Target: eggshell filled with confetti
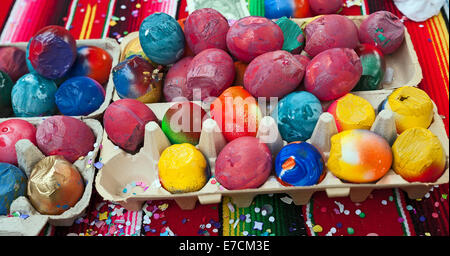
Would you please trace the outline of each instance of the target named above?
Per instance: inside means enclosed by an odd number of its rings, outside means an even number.
[[[341,0],[309,0],[310,7],[314,14],[318,15],[325,14],[330,14],[337,13],[343,6],[343,1]]]
[[[282,49],[284,41],[283,31],[281,29],[276,23],[264,17],[249,16],[241,19],[232,25],[227,34],[227,46],[232,55],[238,59],[246,63],[249,63],[258,56],[265,53]]]
[[[125,61],[123,60],[131,58],[135,56],[139,56],[141,57],[150,63],[154,66],[157,64],[152,63],[152,62],[145,54],[140,43],[139,38],[140,37],[137,37],[133,39],[127,44],[126,45],[123,51],[123,53],[121,57],[120,62]]]
[[[179,100],[187,100],[188,95],[183,95],[183,88],[186,87],[186,83],[188,68],[193,59],[194,58],[189,56],[183,58],[173,65],[169,70],[165,78],[164,83],[163,93],[166,101],[170,102],[178,100],[175,99],[179,98]],[[186,99],[180,99],[184,97]]]
[[[260,187],[268,178],[270,174],[272,166],[272,160],[271,153],[267,145],[260,142],[258,138],[252,137],[240,137],[227,144],[218,155],[215,165],[215,171],[216,179],[224,188],[231,190],[248,189]]]
[[[337,128],[339,132],[347,130],[356,129],[364,129],[369,130],[372,126],[375,121],[376,116],[375,111],[370,103],[362,97],[354,95],[349,93],[335,101],[328,109],[327,112],[331,113],[335,119]]]
[[[74,165],[73,165],[61,156],[50,156],[43,159],[36,164],[32,171],[28,182],[27,193],[29,199],[34,208],[40,213],[46,215],[60,215],[72,207],[75,206],[82,196],[84,191],[84,182],[81,175]]]
[[[444,172],[446,164],[446,156],[441,141],[430,130],[423,128],[418,127],[408,129],[401,134],[394,143],[392,149],[394,158],[393,167],[394,171],[407,181],[412,182],[435,182]]]
[[[200,151],[192,145],[188,143],[178,144],[170,146],[163,151],[158,162],[158,173],[160,182],[164,189],[174,194],[193,192],[198,191],[203,188],[209,178],[209,173],[206,159]]]
[[[38,147],[46,156],[59,155],[63,156],[67,160],[72,163],[79,159],[80,157],[88,155],[88,153],[94,149],[95,136],[92,130],[83,122],[70,116],[54,116],[45,119],[38,127],[36,133],[36,139]]]
[[[2,163],[0,159],[0,215],[5,215],[9,214],[9,210],[12,203],[15,199],[21,196],[25,196],[27,187],[27,178],[25,174],[22,170],[11,164],[7,163]]]
[[[275,161],[275,172],[278,181],[285,186],[310,186],[318,183],[323,172],[325,164],[321,154],[313,145],[305,142],[295,142],[284,146],[278,154]]]
[[[101,84],[95,80],[88,77],[74,77],[65,81],[58,89],[55,95],[55,102],[59,110],[63,115],[74,116],[83,116],[88,115],[97,110],[103,103],[105,99],[105,91]]]
[[[12,111],[11,100],[11,92],[14,84],[10,78],[5,72],[1,71],[0,72],[0,117],[5,117],[9,115]]]
[[[128,152],[136,152],[143,143],[145,131],[145,126],[148,122],[153,121],[157,122],[158,120],[156,116],[151,109],[141,102],[133,99],[121,99],[114,102],[106,109],[103,119],[103,123],[108,137],[111,141],[122,149]]]
[[[184,55],[185,39],[183,31],[179,23],[171,16],[165,13],[159,12],[160,13],[155,13],[145,18],[141,24],[139,31],[139,39],[144,52],[152,61],[158,64],[165,65],[172,64],[179,60]]]
[[[294,13],[295,3],[294,5],[294,0],[266,0],[262,3],[264,3],[264,16],[269,19],[276,19],[281,18],[284,16],[288,17],[292,17]]]
[[[10,119],[0,123],[0,162],[9,163],[14,165],[18,164],[17,156],[16,152],[15,145],[19,140],[26,139],[32,143],[36,145],[36,128],[30,123],[24,120],[18,119]]]
[[[29,72],[26,65],[26,52],[23,50],[13,46],[7,46],[3,47],[0,47],[0,71],[6,72],[13,82],[16,82],[19,78]]]
[[[381,89],[381,85],[383,81],[385,73],[386,68],[386,64],[384,56],[382,52],[376,47],[372,45],[366,44],[362,44],[357,47],[356,52],[360,58],[363,69],[362,75],[358,83],[352,91],[365,91]]]
[[[355,183],[368,183],[377,181],[387,173],[391,167],[393,159],[391,148],[387,141],[382,137],[373,132],[366,130],[360,130],[357,129],[344,131],[331,137],[331,145],[330,156],[327,163],[328,169],[337,177],[345,181]]]

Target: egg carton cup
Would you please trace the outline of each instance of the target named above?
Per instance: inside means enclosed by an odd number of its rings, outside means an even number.
[[[81,198],[75,205],[59,215],[42,215],[34,208],[26,196],[22,196],[13,201],[10,207],[10,214],[16,212],[30,216],[28,218],[0,216],[0,236],[16,236],[20,235],[25,236],[34,236],[38,235],[44,226],[48,223],[54,226],[71,226],[75,220],[83,215],[89,204],[91,198],[95,174],[95,170],[94,163],[99,152],[103,134],[103,129],[101,125],[97,120],[91,119],[82,120],[90,127],[94,134],[96,139],[94,149],[88,155],[77,160],[73,164],[80,173],[83,178],[85,186],[84,191]],[[17,152],[18,162],[18,167],[25,172],[28,179],[32,170],[35,165],[46,156],[33,144],[28,140],[21,140],[16,143],[15,147]],[[43,118],[34,118],[26,120],[36,126],[42,123]]]
[[[423,197],[433,186],[449,182],[448,158],[449,154],[448,139],[443,121],[435,109],[434,119],[429,129],[441,140],[446,156],[446,169],[444,173],[436,182],[430,183],[408,182],[391,170],[383,177],[375,183],[364,184],[346,183],[337,178],[328,169],[324,179],[317,185],[301,187],[285,187],[277,181],[273,171],[267,181],[260,188],[239,190],[228,190],[222,187],[214,178],[216,158],[226,144],[225,140],[216,122],[211,119],[204,120],[199,143],[196,147],[202,152],[208,161],[212,176],[203,188],[196,192],[177,194],[172,194],[163,188],[159,182],[158,169],[158,161],[163,151],[171,145],[166,136],[156,122],[151,122],[146,125],[144,144],[139,153],[132,155],[125,152],[111,142],[105,132],[103,136],[103,147],[100,155],[104,164],[96,177],[96,189],[104,199],[118,203],[129,210],[137,210],[142,208],[143,203],[149,200],[174,200],[183,209],[193,209],[198,201],[202,204],[208,204],[219,203],[224,195],[230,197],[238,207],[248,207],[256,195],[263,194],[285,193],[291,196],[296,205],[306,205],[314,193],[320,191],[325,191],[329,198],[342,197],[349,197],[354,202],[361,202],[367,199],[370,193],[376,189],[399,188],[405,191],[411,199],[418,199]],[[311,143],[323,152],[325,163],[328,159],[331,146],[331,136],[338,133],[333,115],[324,112],[320,117],[312,136],[307,142]],[[271,116],[265,116],[260,123],[257,137],[267,144],[271,151],[274,159],[283,146],[287,144],[280,136],[276,122]],[[377,116],[371,130],[382,136],[392,144],[397,135],[393,113],[389,110],[383,110]],[[390,94],[386,92],[375,94],[357,93],[368,100],[376,108]],[[164,113],[175,103],[158,103],[147,105],[155,114],[160,121],[163,117]],[[140,186],[130,187],[132,183],[145,184],[148,188]],[[123,192],[126,187],[127,193]]]
[[[111,55],[112,59],[112,67],[114,67],[119,63],[120,51],[120,45],[114,39],[110,38],[106,38],[104,39],[98,39],[76,40],[77,47],[84,46],[95,46],[103,49],[107,51]],[[102,105],[95,111],[88,115],[84,116],[71,116],[74,117],[84,119],[88,118],[93,119],[99,119],[109,105],[111,103],[114,91],[114,85],[112,77],[112,73],[110,73],[108,82],[105,86],[105,99]],[[0,47],[13,46],[25,51],[27,48],[28,42],[17,42],[19,43],[14,43],[0,44]],[[0,122],[4,120],[18,118],[11,116],[12,117],[2,118],[1,117]],[[26,120],[32,117],[20,117]]]

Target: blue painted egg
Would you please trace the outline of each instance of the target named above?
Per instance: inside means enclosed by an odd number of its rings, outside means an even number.
[[[9,209],[13,201],[17,198],[21,196],[26,196],[27,178],[24,172],[15,166],[7,163],[0,163],[0,215],[6,215],[9,213]]]
[[[282,17],[285,16],[289,18],[294,16],[295,6],[295,4],[293,0],[266,0],[264,1],[265,7],[265,17],[269,19],[277,19]]]

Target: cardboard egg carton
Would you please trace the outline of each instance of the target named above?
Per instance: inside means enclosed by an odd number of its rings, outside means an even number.
[[[171,194],[160,185],[157,166],[159,158],[164,149],[171,145],[169,141],[157,123],[152,121],[146,125],[144,144],[139,153],[133,155],[126,153],[112,143],[104,132],[101,156],[104,166],[98,173],[96,177],[96,189],[104,199],[119,203],[129,210],[137,210],[141,208],[143,203],[148,200],[174,200],[183,209],[193,209],[198,201],[202,204],[220,203],[222,196],[229,196],[238,207],[248,207],[256,195],[261,194],[286,193],[291,196],[296,205],[305,205],[316,191],[325,191],[330,198],[339,197],[348,197],[355,202],[363,202],[374,189],[399,188],[407,192],[408,196],[413,199],[421,198],[429,191],[432,186],[449,182],[448,158],[449,152],[448,146],[449,142],[443,122],[435,109],[434,121],[429,128],[441,141],[446,153],[447,161],[445,173],[434,183],[408,182],[391,170],[377,182],[366,184],[345,183],[328,171],[323,181],[317,185],[301,187],[286,187],[280,184],[276,179],[273,172],[266,182],[260,187],[255,189],[233,190],[228,190],[222,187],[214,180],[215,161],[226,142],[216,122],[210,118],[204,121],[199,143],[196,147],[202,152],[209,163],[212,176],[203,188],[196,192],[177,194]],[[337,133],[334,117],[328,113],[323,113],[320,117],[312,136],[307,142],[313,144],[324,153],[326,163],[328,159],[331,146],[330,138]],[[260,123],[257,136],[270,147],[274,161],[279,151],[287,142],[282,140],[275,120],[270,116],[265,116]],[[382,136],[392,144],[397,136],[393,114],[390,110],[385,110],[378,114],[375,122],[371,130]],[[361,92],[356,94],[367,99],[376,108],[388,96],[390,92],[367,93]],[[155,113],[159,120],[163,119],[164,113],[175,103],[159,103],[146,105]],[[135,186],[130,189],[129,184],[144,184],[149,187],[144,190],[143,186]],[[125,194],[123,188],[128,188]]]
[[[84,119],[83,122],[90,127],[94,134],[96,139],[93,150],[86,156],[75,161],[74,165],[80,173],[83,178],[85,186],[83,194],[79,201],[73,206],[60,215],[42,215],[34,208],[26,196],[22,196],[13,201],[10,207],[10,214],[17,212],[30,216],[28,218],[0,216],[0,236],[14,236],[18,235],[29,236],[37,236],[44,226],[48,223],[54,226],[71,226],[75,220],[83,215],[90,201],[94,182],[95,170],[94,164],[99,151],[103,136],[103,129],[101,125],[97,120],[91,119]],[[25,172],[28,179],[34,166],[46,156],[33,144],[28,140],[20,140],[15,144],[18,160],[18,167]],[[43,122],[44,118],[32,118],[26,120],[35,126],[39,125]]]
[[[120,46],[114,39],[110,38],[103,39],[98,39],[76,40],[77,47],[84,46],[96,46],[105,50],[111,55],[112,59],[112,67],[116,66],[119,62],[120,52]],[[110,73],[108,81],[104,88],[106,93],[104,102],[97,110],[86,116],[72,116],[78,118],[84,118],[99,119],[109,105],[112,99],[114,91],[114,85],[112,77],[112,73]],[[29,42],[20,42],[18,43],[14,43],[0,44],[0,47],[9,46],[13,46],[26,51],[27,46]],[[11,116],[12,117],[4,118],[5,119],[16,118]],[[25,117],[20,117],[24,119],[30,119]],[[0,118],[0,123],[2,120]]]

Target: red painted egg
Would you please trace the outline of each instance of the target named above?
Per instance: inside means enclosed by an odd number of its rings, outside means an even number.
[[[24,75],[29,72],[26,63],[26,52],[16,47],[9,46],[5,47],[0,47],[0,70],[4,72],[9,75],[12,81],[15,82]]]
[[[318,15],[325,14],[332,14],[336,13],[341,9],[343,5],[343,1],[341,0],[309,0],[310,7],[314,14]]]
[[[193,59],[193,57],[188,56],[180,60],[171,67],[168,72],[165,78],[163,92],[165,99],[169,102],[174,101],[178,97],[183,97],[187,98],[188,95],[183,95],[183,89],[186,85],[186,80],[189,66]]]
[[[26,139],[32,143],[36,145],[36,128],[30,123],[24,120],[18,119],[11,119],[0,123],[0,162],[16,165],[18,164],[17,160],[17,156],[16,152],[15,145],[19,140]]]

